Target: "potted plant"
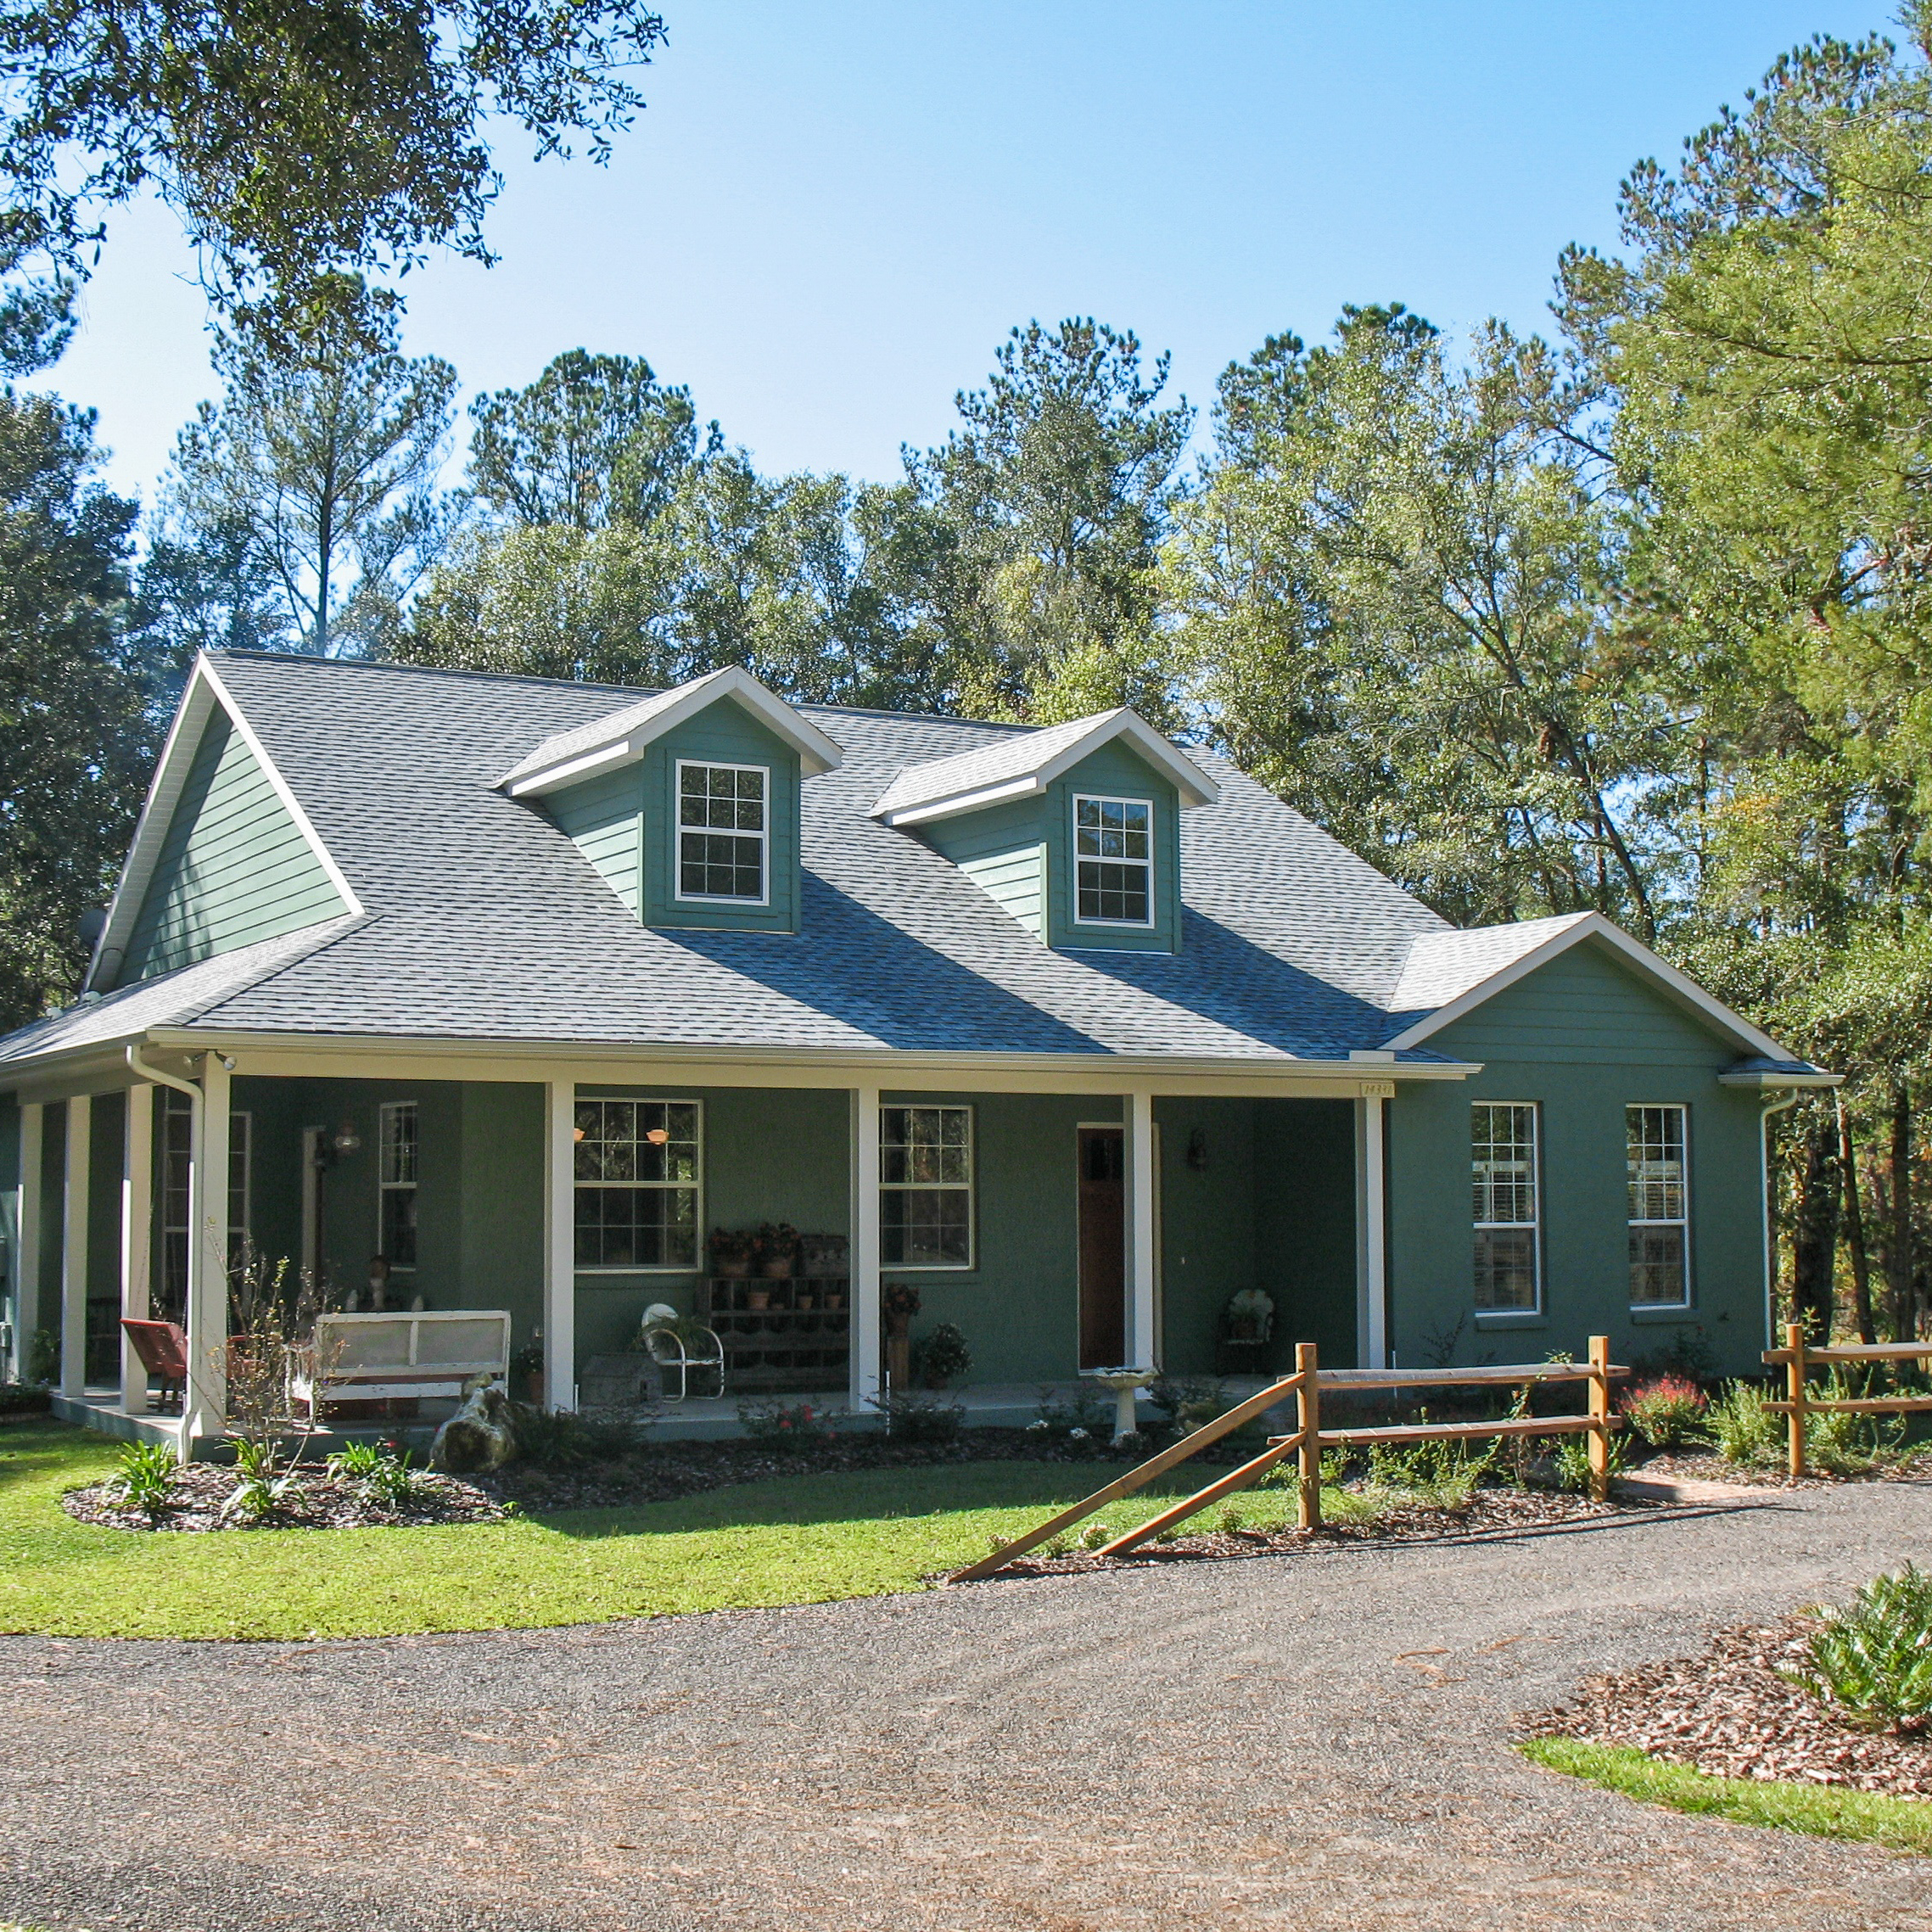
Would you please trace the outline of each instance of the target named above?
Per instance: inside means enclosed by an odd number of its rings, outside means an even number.
[[[921,1299],[918,1289],[905,1282],[883,1283],[881,1297],[881,1311],[885,1336],[888,1380],[893,1388],[904,1390],[910,1381],[909,1333],[910,1319],[920,1311]]]
[[[770,1280],[789,1280],[792,1274],[799,1242],[798,1230],[788,1224],[762,1224],[752,1239],[758,1272]]]
[[[1229,1301],[1225,1313],[1228,1340],[1231,1342],[1253,1345],[1265,1342],[1271,1338],[1274,1307],[1272,1298],[1260,1290],[1249,1289],[1238,1291]]]
[[[748,1232],[729,1230],[720,1227],[713,1231],[709,1240],[713,1272],[715,1277],[731,1279],[745,1278],[750,1275],[753,1264],[755,1237]]]
[[[513,1397],[535,1407],[543,1404],[545,1354],[541,1327],[532,1329],[530,1340],[511,1356],[508,1366]]]
[[[942,1323],[921,1339],[914,1353],[916,1379],[927,1390],[940,1390],[970,1373],[973,1362],[963,1332],[952,1323]]]

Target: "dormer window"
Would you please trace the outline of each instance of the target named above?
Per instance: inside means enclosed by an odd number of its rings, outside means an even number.
[[[1152,924],[1152,806],[1150,801],[1078,794],[1073,799],[1078,922],[1147,927]]]
[[[677,768],[679,823],[677,897],[681,899],[724,900],[743,904],[764,904],[767,896],[770,770],[764,766],[704,764],[680,760]]]

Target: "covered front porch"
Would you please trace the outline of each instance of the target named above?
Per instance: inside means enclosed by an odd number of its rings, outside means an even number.
[[[631,1061],[540,1066],[451,1052],[380,1051],[239,1041],[214,1051],[154,1041],[125,1057],[114,1085],[98,1072],[25,1089],[9,1120],[17,1155],[8,1284],[15,1373],[55,1352],[61,1411],[115,1434],[163,1436],[196,1455],[223,1435],[231,1274],[244,1262],[313,1281],[323,1308],[500,1311],[509,1318],[512,1392],[561,1410],[580,1407],[587,1366],[632,1349],[649,1308],[714,1327],[726,1340],[725,1388],[665,1404],[657,1432],[671,1436],[735,1434],[740,1401],[804,1397],[869,1410],[893,1378],[883,1310],[888,1284],[914,1291],[913,1350],[944,1324],[963,1335],[972,1365],[950,1388],[971,1424],[1024,1425],[1048,1386],[1071,1392],[1084,1369],[1126,1363],[1178,1375],[1268,1376],[1307,1339],[1336,1364],[1384,1358],[1383,1118],[1392,1082],[1179,1073],[1128,1081],[1053,1071],[902,1066],[858,1084],[848,1069]],[[159,1414],[121,1317],[178,1321],[190,1369],[179,1414]],[[339,1427],[431,1425],[441,1408],[427,1400],[411,1415],[339,1418]],[[1274,1318],[1244,1334],[1229,1304],[1258,1291]],[[763,1230],[790,1254],[744,1253]]]

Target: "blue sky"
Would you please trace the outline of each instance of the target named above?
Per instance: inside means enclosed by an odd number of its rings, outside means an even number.
[[[470,390],[529,381],[551,356],[572,346],[643,355],[767,468],[896,473],[899,444],[941,439],[956,389],[978,384],[1009,326],[1091,313],[1173,355],[1173,387],[1205,403],[1220,368],[1282,328],[1320,336],[1344,302],[1398,300],[1457,332],[1495,312],[1525,328],[1542,327],[1554,259],[1568,240],[1613,246],[1616,183],[1640,156],[1674,157],[1683,137],[1742,94],[1780,50],[1820,31],[1852,36],[1887,25],[1883,11],[1817,0],[1360,0],[1344,5],[1246,0],[987,0],[970,8],[930,0],[662,0],[672,40],[641,80],[650,104],[608,166],[527,163],[514,132],[500,150],[508,184],[490,230],[502,261],[491,271],[445,259],[410,281],[409,347],[449,356]],[[115,218],[77,344],[41,384],[98,408],[116,484],[148,496],[180,423],[210,389],[203,307],[169,216],[144,204]]]

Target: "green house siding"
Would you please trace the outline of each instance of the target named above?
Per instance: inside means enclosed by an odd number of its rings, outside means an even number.
[[[1391,1338],[1399,1363],[1533,1359],[1553,1347],[1581,1351],[1590,1333],[1607,1333],[1620,1359],[1666,1353],[1677,1341],[1709,1347],[1725,1373],[1756,1373],[1766,1330],[1758,1096],[1720,1086],[1716,1075],[1737,1057],[1730,1046],[1599,948],[1577,947],[1431,1039],[1436,1050],[1484,1064],[1467,1083],[1403,1086],[1389,1109]],[[1470,1106],[1485,1099],[1536,1104],[1542,1145],[1543,1308],[1536,1314],[1478,1314],[1474,1308],[1470,1162]],[[1688,1112],[1691,1307],[1674,1311],[1630,1308],[1625,1107],[1638,1104],[1683,1104]]]
[[[224,714],[217,710],[209,720],[166,830],[154,873],[136,916],[120,978],[124,983],[160,974],[340,915],[349,909],[255,756]]]
[[[641,767],[634,764],[591,779],[550,797],[545,803],[552,820],[575,844],[635,917],[641,915],[643,888],[643,776]]]
[[[1133,752],[1116,742],[1093,753],[1037,797],[1002,803],[921,827],[924,838],[1038,938],[1057,948],[1179,950],[1180,927],[1179,797],[1174,787]],[[1080,794],[1147,800],[1153,806],[1152,923],[1150,927],[1084,923],[1075,919],[1073,802]]]

